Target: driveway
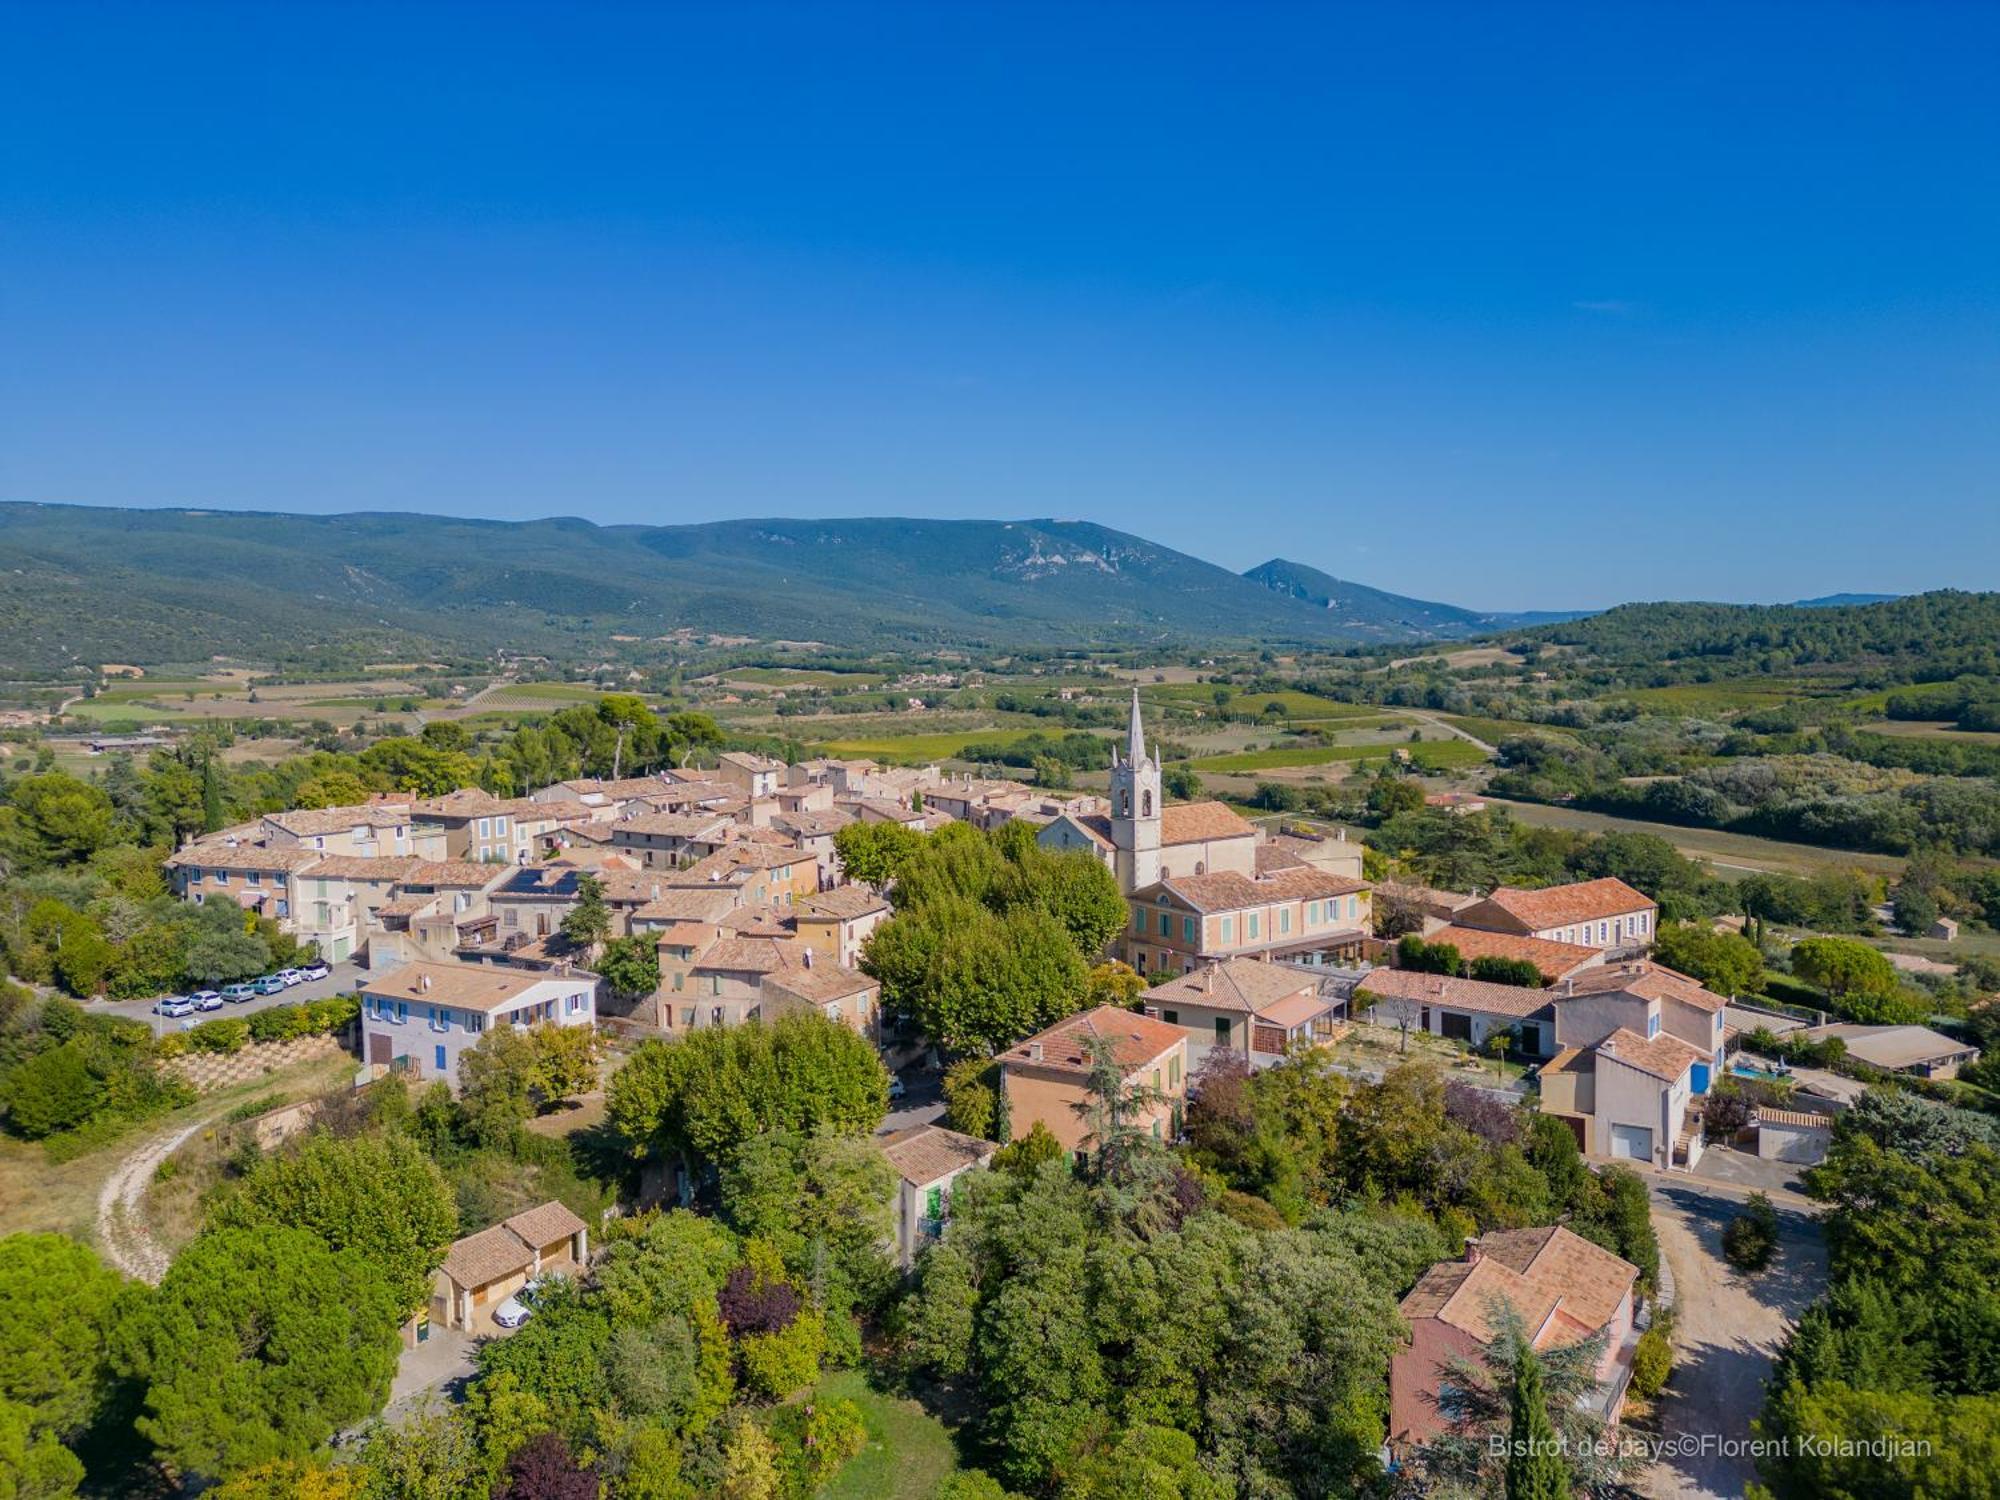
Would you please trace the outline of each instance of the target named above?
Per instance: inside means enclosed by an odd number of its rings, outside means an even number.
[[[154,998],[93,1003],[91,1013],[118,1015],[147,1022],[159,1034],[187,1028],[201,1021],[234,1016],[245,1016],[273,1006],[354,993],[364,981],[368,971],[356,963],[349,961],[334,966],[327,979],[304,982],[275,995],[260,995],[239,1003],[225,1003],[221,1009],[172,1020],[152,1013]]]
[[[878,1129],[879,1134],[943,1120],[945,1109],[941,1094],[942,1074],[917,1064],[901,1070],[897,1075],[907,1089],[904,1098],[896,1101]]]
[[[1750,1277],[1731,1269],[1720,1253],[1721,1232],[1738,1210],[1733,1192],[1705,1184],[1654,1177],[1651,1181],[1654,1226],[1677,1292],[1676,1365],[1658,1406],[1660,1453],[1641,1479],[1642,1492],[1659,1500],[1687,1497],[1735,1500],[1756,1476],[1752,1460],[1724,1450],[1749,1438],[1751,1422],[1761,1409],[1773,1359],[1791,1323],[1826,1287],[1826,1254],[1819,1224],[1798,1207],[1779,1204],[1779,1249],[1771,1266]]]

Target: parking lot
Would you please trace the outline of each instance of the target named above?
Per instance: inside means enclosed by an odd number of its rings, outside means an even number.
[[[201,1021],[229,1016],[245,1016],[273,1006],[354,993],[368,972],[353,961],[334,966],[327,979],[303,982],[275,995],[256,995],[243,1002],[225,1002],[221,1009],[202,1012],[179,1018],[167,1018],[152,1013],[158,998],[103,1002],[91,1006],[93,1011],[124,1016],[145,1021],[161,1034],[171,1030],[184,1030]]]

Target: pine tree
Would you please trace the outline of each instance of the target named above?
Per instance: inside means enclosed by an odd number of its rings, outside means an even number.
[[[1505,1473],[1506,1500],[1568,1500],[1571,1490],[1568,1470],[1560,1451],[1555,1428],[1548,1414],[1540,1361],[1533,1348],[1524,1341],[1517,1347],[1511,1406],[1510,1450]]]

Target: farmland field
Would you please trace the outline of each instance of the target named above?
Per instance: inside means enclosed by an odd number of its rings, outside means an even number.
[[[1222,712],[1262,717],[1268,704],[1281,704],[1284,717],[1294,719],[1334,719],[1377,716],[1383,711],[1375,706],[1343,702],[1315,694],[1291,690],[1260,692],[1232,689]],[[1215,712],[1214,687],[1206,684],[1155,685],[1140,687],[1141,702],[1180,709]]]
[[[1695,714],[1718,713],[1775,706],[1815,695],[1812,684],[1791,679],[1749,679],[1710,683],[1694,683],[1607,693],[1606,699],[1626,699],[1655,710]]]
[[[920,761],[959,756],[968,745],[981,744],[1010,745],[1044,730],[998,728],[838,739],[813,743],[813,753],[839,757],[864,757],[894,760]]]
[[[589,684],[576,683],[537,682],[508,684],[491,690],[481,702],[528,706],[545,706],[566,707],[581,703],[595,703],[606,691]]]
[[[1505,739],[1533,734],[1553,735],[1573,738],[1573,731],[1559,727],[1526,721],[1488,718],[1476,716],[1440,713],[1433,716],[1441,722],[1492,744],[1498,744]]]
[[[1460,740],[1416,742],[1392,742],[1373,745],[1350,745],[1286,747],[1207,757],[1187,763],[1196,771],[1223,774],[1388,759],[1395,749],[1407,749],[1418,768],[1457,769],[1484,763],[1486,756],[1469,742]]]
[[[1896,720],[1879,720],[1861,723],[1855,727],[1866,732],[1904,738],[1935,739],[1974,744],[2000,745],[2000,732],[1957,730],[1952,721]]]
[[[1897,856],[1845,851],[1727,832],[1623,818],[1589,811],[1488,797],[1489,804],[1507,811],[1523,824],[1585,832],[1644,832],[1666,839],[1688,857],[1713,863],[1718,874],[1727,877],[1753,871],[1769,871],[1805,875],[1829,868],[1859,870],[1872,875],[1899,876],[1905,861]]]
[[[724,685],[748,685],[756,687],[813,687],[866,689],[879,686],[887,680],[880,672],[846,672],[822,669],[791,669],[760,667],[727,668],[713,678]]]

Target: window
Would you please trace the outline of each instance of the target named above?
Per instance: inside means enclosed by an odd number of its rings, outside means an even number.
[[[213,877],[216,884],[221,885],[227,885],[229,882],[229,876],[227,870],[217,870]]]
[[[567,996],[567,1013],[572,1014],[580,1013],[584,1008],[584,996],[580,993]]]
[[[1158,916],[1158,928],[1160,937],[1167,937],[1171,935],[1172,925],[1171,915],[1162,911]]]
[[[442,1073],[447,1069],[447,1048],[442,1044],[438,1044],[435,1048],[435,1065],[438,1071]]]
[[[1182,1066],[1180,1057],[1176,1055],[1169,1060],[1168,1075],[1170,1087],[1177,1087],[1181,1084]],[[1168,1019],[1172,1019],[1171,1012]]]
[[[1162,1126],[1160,1120],[1156,1118],[1151,1123],[1151,1134],[1153,1139],[1158,1140],[1162,1138]]]
[[[1135,932],[1143,935],[1146,930],[1146,914],[1143,908],[1135,906],[1133,910],[1133,924]]]
[[[1260,913],[1253,912],[1246,915],[1246,940],[1251,941],[1258,939],[1260,932]]]
[[[1309,926],[1318,924],[1321,919],[1321,908],[1320,903],[1315,901],[1307,903],[1306,912],[1306,921]]]
[[[1151,791],[1148,789],[1141,792],[1141,816],[1149,818],[1153,815],[1153,797]]]
[[[1349,920],[1358,918],[1359,900],[1357,896],[1348,897],[1347,913]]]
[[[1182,933],[1183,941],[1189,944],[1195,944],[1197,940],[1197,919],[1193,917],[1184,917],[1182,921]]]
[[[478,836],[482,841],[491,837],[491,819],[481,817],[478,821]]]
[[[1647,1034],[1649,1038],[1657,1035],[1660,1028],[1660,1018],[1658,1013],[1650,1014],[1648,1020]]]
[[[485,1017],[477,1012],[468,1012],[464,1017],[464,1027],[467,1032],[473,1034],[481,1034],[485,1029]]]
[[[1162,1077],[1160,1069],[1156,1069],[1152,1071],[1150,1086],[1155,1093],[1162,1091]]]
[[[673,976],[673,982],[672,987],[673,991],[678,992],[682,991],[685,976],[681,973],[676,972]]]
[[[1220,944],[1226,947],[1234,942],[1234,920],[1230,917],[1223,917],[1220,921]]]
[[[1167,1024],[1174,1025],[1178,1025],[1178,1013],[1176,1010],[1168,1009],[1162,1011],[1162,1018]]]
[[[1278,930],[1281,935],[1290,933],[1292,927],[1290,907],[1279,909],[1278,916]]]
[[[406,1000],[396,1000],[395,1005],[395,1023],[401,1024],[407,1021],[409,1008]]]
[[[710,990],[711,996],[719,996],[721,983],[721,975],[710,975]],[[719,1017],[720,1012],[718,1008],[717,1013]]]
[[[932,1185],[926,1190],[925,1207],[925,1217],[932,1220],[938,1220],[943,1217],[944,1207],[944,1195],[942,1185]]]
[[[1230,1039],[1231,1023],[1227,1017],[1216,1017],[1214,1023],[1215,1041],[1227,1045]]]

